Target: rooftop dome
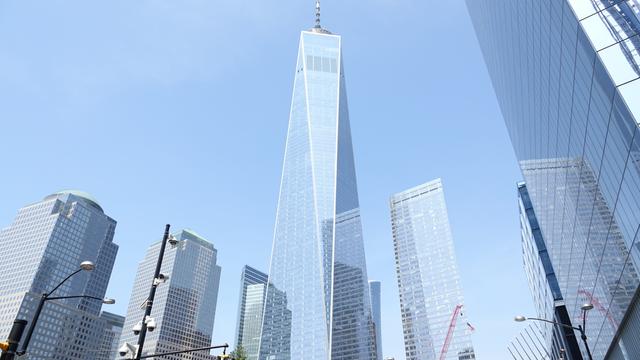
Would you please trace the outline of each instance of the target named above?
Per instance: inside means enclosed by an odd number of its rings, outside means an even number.
[[[45,200],[49,199],[63,195],[73,195],[81,198],[87,201],[91,205],[97,208],[101,211],[104,212],[102,208],[94,197],[88,193],[80,190],[63,190],[58,192],[57,192],[46,197]]]

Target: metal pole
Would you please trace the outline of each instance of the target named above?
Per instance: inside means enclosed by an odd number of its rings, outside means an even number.
[[[19,320],[15,320],[12,328],[9,334],[7,341],[9,344],[7,351],[2,353],[0,360],[13,360],[15,357],[16,351],[18,347],[20,339],[28,321],[20,319]]]
[[[20,355],[24,355],[26,352],[37,322],[46,300],[49,294],[45,293],[41,297],[39,303],[28,330],[23,343],[21,350],[16,354]]]
[[[580,325],[578,325],[578,329],[579,329],[581,335],[581,339],[582,339],[586,349],[589,360],[593,360],[593,358],[589,347],[587,341],[587,337],[584,331],[584,328]]]
[[[147,326],[145,322],[146,318],[150,316],[155,295],[157,285],[155,279],[159,278],[162,263],[167,240],[169,235],[170,224],[166,224],[165,230],[161,245],[159,254],[153,279],[152,284],[149,295],[147,299],[146,304],[145,313],[142,320],[142,325],[138,341],[138,349],[134,360],[140,360],[142,353],[147,330]]]
[[[224,348],[224,352],[222,353],[226,353],[226,349],[227,349],[229,345],[227,344],[223,344],[225,345],[219,345],[207,347],[190,349],[186,350],[176,351],[170,352],[160,353],[149,355],[142,356],[141,359],[144,359],[158,357],[163,357],[163,356],[179,354],[194,352],[208,350],[222,348]]]

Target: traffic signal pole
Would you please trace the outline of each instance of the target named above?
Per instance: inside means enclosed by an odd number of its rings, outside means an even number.
[[[3,350],[0,356],[0,360],[13,360],[15,357],[22,334],[28,321],[19,319],[14,321],[14,323],[10,331],[8,338],[5,342],[0,343],[0,348]]]

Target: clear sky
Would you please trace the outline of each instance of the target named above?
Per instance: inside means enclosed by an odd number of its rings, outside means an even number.
[[[83,189],[96,197],[108,214],[118,221],[115,239],[120,248],[107,295],[119,300],[107,310],[125,314],[137,265],[149,244],[160,239],[166,222],[175,229],[190,227],[215,244],[223,271],[214,332],[214,343],[233,342],[241,267],[246,263],[266,271],[268,266],[300,30],[313,26],[314,0],[170,0],[53,1],[9,0],[0,2],[0,162],[2,174],[0,198],[0,228],[12,222],[18,208],[63,188]],[[521,177],[464,3],[460,0],[436,1],[414,0],[323,0],[322,25],[343,36],[343,49],[369,277],[382,281],[383,355],[404,359],[401,322],[393,256],[388,199],[390,194],[439,177],[443,178],[464,289],[468,317],[477,330],[473,336],[478,359],[507,359],[506,344],[523,327],[512,320],[517,313],[531,314],[533,310],[522,266],[516,186]]]

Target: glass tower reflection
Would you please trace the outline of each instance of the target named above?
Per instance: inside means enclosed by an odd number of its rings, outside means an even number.
[[[538,318],[551,320],[564,325],[573,326],[568,314],[555,272],[534,210],[525,184],[521,182],[518,186],[518,202],[520,213],[520,217],[523,263],[529,286]],[[572,329],[559,325],[554,325],[550,323],[533,321],[522,333],[511,342],[509,349],[512,355],[517,354],[521,357],[528,352],[526,348],[535,348],[538,354],[545,354],[542,358],[555,360],[567,359],[582,360],[576,337]]]
[[[301,33],[279,199],[261,338],[260,359],[375,359],[375,342],[370,303],[357,189],[341,51],[341,37],[319,28]]]
[[[595,308],[588,313],[586,331],[595,359],[627,359],[640,352],[640,341],[634,334],[640,333],[640,316],[627,321],[627,316],[638,310],[638,268],[640,261],[637,238],[640,224],[640,138],[638,124],[640,117],[640,80],[638,73],[638,4],[636,0],[617,1],[593,0],[545,0],[504,2],[493,0],[466,0],[495,90],[547,247],[572,323],[581,323],[580,304],[591,301]]]

